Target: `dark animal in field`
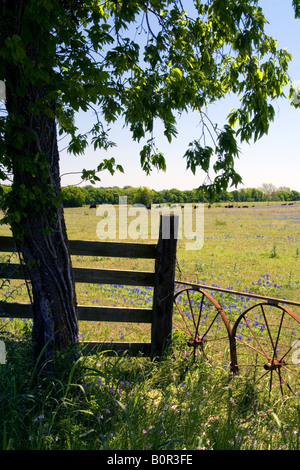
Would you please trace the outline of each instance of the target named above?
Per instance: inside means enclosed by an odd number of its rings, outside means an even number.
[[[92,208],[96,208],[97,207],[96,204],[92,204],[88,207],[91,209]]]

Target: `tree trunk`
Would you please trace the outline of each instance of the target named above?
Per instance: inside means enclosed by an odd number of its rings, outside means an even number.
[[[33,160],[37,158],[36,167],[32,173],[27,170],[23,171],[24,163],[17,149],[11,154],[13,165],[13,179],[11,203],[10,211],[16,210],[20,212],[11,227],[18,249],[22,256],[31,284],[33,307],[33,335],[35,346],[35,354],[39,355],[43,348],[48,344],[45,354],[45,359],[53,358],[54,348],[65,349],[70,343],[78,341],[78,330],[75,288],[62,206],[57,197],[60,191],[59,176],[59,157],[57,145],[55,120],[39,115],[34,117],[28,116],[24,127],[30,130],[36,138],[27,143],[27,151],[24,151],[24,159],[31,155]],[[15,113],[13,100],[7,92],[7,107],[10,113]],[[44,167],[44,155],[46,155],[49,167],[47,172]],[[41,150],[42,154],[36,151]]]
[[[33,305],[33,335],[36,357],[42,352],[45,360],[53,360],[55,349],[61,350],[78,341],[78,325],[75,287],[62,206],[59,200],[60,189],[59,162],[55,116],[55,102],[48,99],[49,85],[41,82],[33,84],[24,79],[25,74],[19,62],[14,63],[6,62],[6,106],[8,113],[6,136],[6,153],[10,160],[13,174],[13,182],[8,211],[11,221],[12,231],[29,279]],[[39,66],[39,55],[43,48],[43,32],[39,33],[37,41],[33,42],[27,50],[27,55]],[[18,19],[23,15],[21,4],[27,5],[25,1],[18,4]],[[10,2],[12,11],[17,2]],[[17,31],[9,31],[10,35],[19,33]],[[44,112],[47,105],[48,113]]]

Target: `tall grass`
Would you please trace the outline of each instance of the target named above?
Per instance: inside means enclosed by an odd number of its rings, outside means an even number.
[[[179,347],[180,339],[175,333],[172,348],[162,361],[154,361],[141,357],[134,360],[125,355],[118,357],[108,357],[103,354],[87,357],[83,355],[71,367],[67,357],[72,351],[58,354],[55,366],[51,374],[35,364],[31,354],[31,344],[29,328],[25,325],[18,339],[1,331],[7,345],[7,362],[0,366],[0,449],[24,450],[82,450],[86,449],[111,450],[143,450],[278,449],[299,450],[300,408],[296,400],[272,396],[258,391],[251,381],[238,377],[230,377],[227,370],[220,367],[214,367],[198,358],[195,362]]]

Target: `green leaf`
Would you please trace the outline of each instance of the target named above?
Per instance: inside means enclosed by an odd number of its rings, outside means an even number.
[[[295,11],[295,16],[296,18],[300,18],[300,0],[293,0],[293,4]]]

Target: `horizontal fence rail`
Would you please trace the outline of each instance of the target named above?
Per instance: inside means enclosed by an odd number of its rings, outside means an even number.
[[[90,321],[136,323],[151,323],[152,313],[152,309],[146,308],[109,307],[104,307],[98,306],[96,307],[92,306],[78,305],[78,319],[81,321]],[[18,318],[31,319],[33,316],[31,304],[27,303],[6,302],[0,301],[0,315],[3,316],[7,315],[12,318]]]
[[[147,286],[154,287],[154,273],[143,271],[126,271],[114,270],[82,268],[73,268],[75,282],[82,283],[89,283],[110,284],[134,286]],[[10,263],[11,264],[0,263],[0,273],[2,278],[15,279],[20,280],[25,278],[24,271],[21,265]]]
[[[117,242],[84,241],[82,240],[69,240],[69,246],[71,255],[92,256],[129,258],[154,259],[156,258],[156,244],[121,243]],[[13,237],[9,236],[0,236],[0,252],[16,252],[16,246]]]
[[[167,241],[161,238],[162,217],[161,219],[160,234],[157,244],[127,243],[93,241],[69,240],[70,255],[83,256],[146,259],[152,259],[156,262],[154,272],[90,268],[73,268],[75,283],[119,285],[124,286],[153,287],[153,308],[143,308],[78,305],[78,320],[83,321],[116,322],[125,323],[142,323],[151,324],[151,343],[112,343],[84,342],[86,351],[115,351],[119,352],[128,351],[132,356],[141,353],[147,355],[162,354],[167,338],[171,335],[172,325],[172,302],[174,291],[175,268],[176,262],[176,244],[175,227],[179,225],[174,220],[174,216],[170,215],[170,237]],[[0,302],[0,317],[20,318],[29,319],[33,317],[32,307],[30,303],[17,302]],[[27,277],[21,264],[7,262],[9,263],[0,263],[0,278],[22,280]],[[0,252],[9,253],[16,253],[14,238],[8,236],[0,236]]]

